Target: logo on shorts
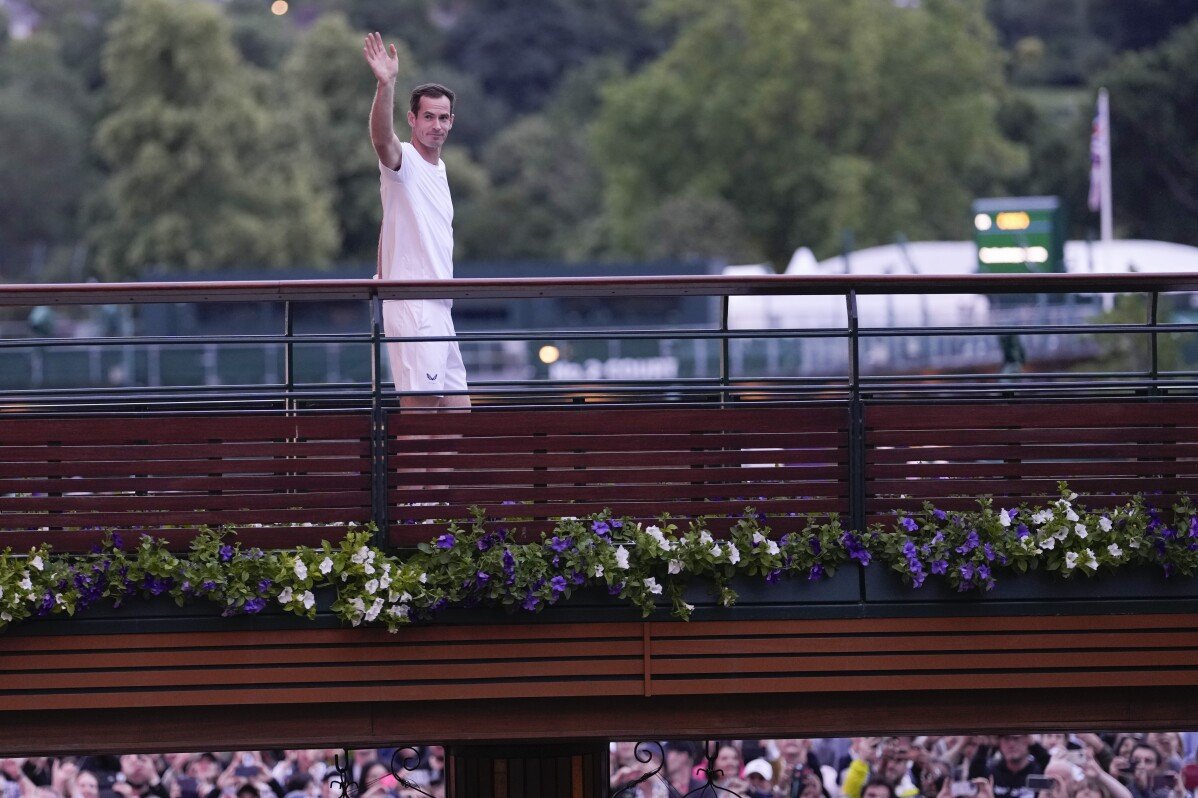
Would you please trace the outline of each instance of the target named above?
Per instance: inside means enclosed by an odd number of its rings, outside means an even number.
[[[434,373],[433,374],[427,373],[426,372],[426,376],[428,380],[432,381],[436,381],[438,374]]]

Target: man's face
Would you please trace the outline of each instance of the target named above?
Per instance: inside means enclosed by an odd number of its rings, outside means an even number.
[[[869,785],[864,790],[862,794],[862,798],[889,798],[889,791],[880,785]]]
[[[1017,770],[1025,764],[1028,755],[1029,745],[1028,735],[1004,735],[999,738],[999,748],[1004,760],[1010,768]]]
[[[446,97],[435,97],[421,96],[419,110],[415,114],[409,111],[408,121],[413,133],[413,138],[426,149],[439,152],[453,124],[454,117],[451,111],[450,100]]]

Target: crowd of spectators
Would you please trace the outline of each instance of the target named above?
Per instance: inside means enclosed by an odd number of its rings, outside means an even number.
[[[1198,732],[1155,732],[1144,734],[1010,734],[995,736],[913,736],[723,741],[712,745],[680,741],[644,744],[617,742],[610,746],[610,786],[617,798],[672,798],[737,794],[754,798],[1198,798]],[[361,749],[341,761],[352,787],[343,794],[336,750],[316,749],[0,759],[0,798],[343,798],[417,798],[422,795],[445,796],[445,751],[437,744],[406,750],[409,768],[391,772],[393,749]],[[727,791],[703,790],[710,769],[712,782]],[[657,773],[630,788],[623,789],[655,769]]]
[[[444,748],[436,744],[417,748],[409,771],[396,766],[400,776],[421,791],[402,784],[390,771],[393,749],[364,749],[353,751],[348,761],[340,762],[349,772],[350,791],[343,793],[336,759],[345,753],[330,749],[147,754],[127,754],[119,756],[0,758],[0,798],[342,798],[344,793],[357,798],[422,798],[421,792],[439,798],[444,797]]]
[[[673,741],[660,744],[612,743],[610,755],[612,795],[621,798],[671,798],[737,794],[747,798],[1196,798],[1198,794],[1198,732],[1155,732],[1140,734],[1009,734],[993,736],[911,736],[723,741],[713,748],[701,743]],[[724,790],[704,789],[710,771],[711,781]],[[629,787],[654,769],[656,775]]]

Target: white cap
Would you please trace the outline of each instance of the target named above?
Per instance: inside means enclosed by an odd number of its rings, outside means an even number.
[[[758,758],[746,763],[744,770],[744,774],[746,778],[755,773],[767,780],[772,779],[773,773],[773,768],[769,762],[762,758]]]

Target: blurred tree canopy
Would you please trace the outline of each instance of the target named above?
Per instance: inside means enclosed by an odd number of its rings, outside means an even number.
[[[1198,246],[1198,18],[1152,50],[1130,54],[1119,60],[1101,80],[1110,90],[1113,184],[1119,188],[1115,195],[1115,220],[1126,237],[1158,238]]]
[[[1002,136],[995,120],[1001,83],[1001,56],[979,1],[929,0],[912,9],[869,0],[730,0],[715,6],[698,0],[659,0],[657,15],[680,29],[671,49],[641,72],[608,88],[594,137],[619,244],[640,253],[656,235],[652,222],[656,208],[678,196],[723,200],[759,250],[779,265],[801,244],[827,255],[838,247],[841,230],[852,228],[863,245],[886,241],[902,230],[912,237],[964,237],[970,199],[1025,166],[1025,153]]]
[[[235,50],[229,23],[213,6],[167,0],[130,0],[113,25],[103,58],[108,112],[97,127],[96,147],[108,171],[95,224],[91,228],[98,266],[108,274],[131,274],[142,268],[168,265],[192,270],[239,264],[325,264],[337,250],[339,234],[328,187],[321,185],[314,155],[288,127],[287,111],[270,92],[271,81],[254,73]]]
[[[1092,233],[1098,217],[1086,212],[1089,131],[1097,87],[1110,83],[1117,233],[1195,243],[1195,46],[1198,0],[740,0],[543,0],[291,0],[289,13],[276,17],[265,0],[21,0],[21,21],[37,20],[34,36],[11,40],[0,30],[0,274],[15,276],[45,252],[36,275],[80,278],[86,270],[129,277],[145,269],[329,265],[334,260],[374,261],[379,214],[377,167],[366,129],[374,83],[360,55],[363,34],[374,29],[399,46],[402,62],[396,128],[405,137],[406,87],[435,79],[457,92],[455,129],[445,155],[454,192],[457,258],[562,260],[703,258],[784,263],[799,244],[825,254],[838,250],[845,230],[861,245],[907,238],[965,238],[971,198],[999,194],[1058,194],[1066,200],[1074,238]]]

